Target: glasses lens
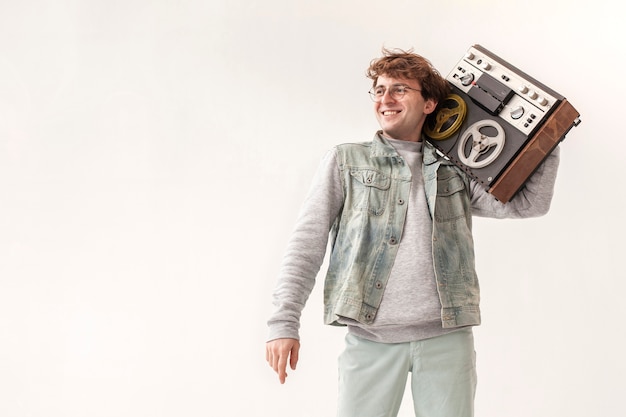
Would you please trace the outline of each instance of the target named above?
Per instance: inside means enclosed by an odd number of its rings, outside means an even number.
[[[390,87],[389,94],[394,100],[399,100],[403,98],[407,91],[408,87],[400,85]],[[387,90],[383,87],[373,87],[369,92],[371,99],[375,102],[380,102],[385,94]]]
[[[406,89],[404,86],[393,86],[390,91],[390,95],[396,100],[400,99],[405,95]]]
[[[374,88],[370,89],[369,94],[371,98],[374,102],[380,102],[385,93],[385,89],[381,87],[372,87]]]

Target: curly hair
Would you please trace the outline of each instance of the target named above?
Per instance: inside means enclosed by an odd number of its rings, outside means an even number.
[[[368,78],[373,79],[373,86],[376,86],[378,77],[385,76],[396,78],[417,80],[420,84],[422,89],[422,95],[425,100],[433,99],[436,103],[441,103],[450,92],[450,88],[448,83],[432,65],[429,60],[415,53],[411,50],[406,51],[399,49],[391,49],[383,48],[382,50],[383,56],[372,60],[366,73]]]

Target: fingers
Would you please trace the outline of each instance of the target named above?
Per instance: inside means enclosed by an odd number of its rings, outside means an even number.
[[[292,370],[295,370],[299,357],[299,350],[300,346],[299,343],[298,343],[293,346],[293,347],[291,351],[290,360],[290,366]]]
[[[290,368],[295,370],[298,359],[300,346],[298,340],[292,339],[277,339],[266,343],[266,359],[268,363],[278,375],[280,383],[284,384],[287,374],[286,370],[287,364],[289,361]]]
[[[278,374],[279,380],[281,384],[284,384],[285,380],[287,376],[286,369],[287,359],[289,354],[282,351],[277,360],[277,366],[273,368]]]

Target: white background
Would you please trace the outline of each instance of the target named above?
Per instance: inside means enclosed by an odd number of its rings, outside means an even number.
[[[545,218],[521,221],[475,220],[475,234],[483,300],[483,325],[475,330],[479,372],[476,416],[569,416],[618,415],[623,409],[625,363],[624,178],[625,26],[616,1],[527,0],[522,2],[448,0],[427,2],[342,0],[24,1],[1,0],[0,7],[0,415],[9,417],[269,416],[334,416],[336,388],[336,358],[342,349],[344,330],[322,325],[321,284],[316,287],[303,316],[301,363],[282,387],[264,360],[265,324],[281,256],[315,168],[325,151],[339,142],[370,140],[377,128],[364,72],[383,47],[413,48],[446,74],[471,44],[481,44],[568,98],[581,114],[582,123],[565,140],[552,210]],[[406,395],[400,416],[411,416],[410,394]]]

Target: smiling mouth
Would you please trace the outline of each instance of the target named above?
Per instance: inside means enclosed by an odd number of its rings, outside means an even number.
[[[399,111],[395,111],[387,110],[389,111],[385,111],[381,112],[383,116],[390,116],[395,115],[401,112]]]

